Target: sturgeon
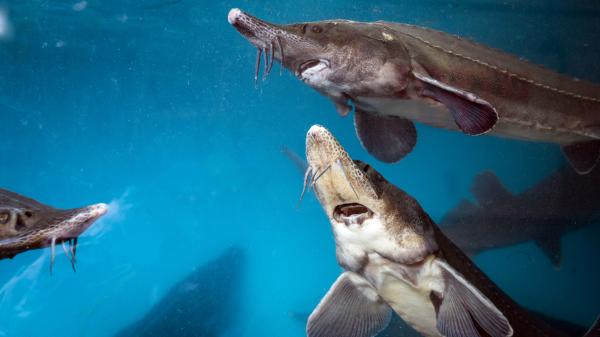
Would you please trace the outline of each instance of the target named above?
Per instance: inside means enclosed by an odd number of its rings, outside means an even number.
[[[444,215],[440,222],[442,231],[468,255],[473,256],[485,250],[510,246],[530,241],[534,241],[555,267],[560,267],[562,258],[561,237],[567,233],[600,222],[600,170],[596,170],[586,175],[579,175],[567,167],[563,167],[521,193],[513,194],[504,186],[492,172],[486,171],[475,177],[471,190],[476,203],[464,199],[453,209]]]
[[[79,236],[97,220],[108,211],[108,206],[103,203],[72,209],[57,209],[5,189],[0,189],[0,259],[11,258],[26,251],[47,247],[51,247],[51,258],[50,271],[52,271],[55,255],[56,245],[61,244],[75,271],[76,251]],[[67,242],[70,248],[66,247]]]
[[[417,133],[413,121],[444,129],[459,130],[468,135],[486,134],[523,140],[555,143],[561,146],[568,160],[579,174],[589,173],[600,161],[600,85],[569,77],[527,62],[519,58],[454,35],[418,26],[381,21],[369,23],[344,20],[332,20],[282,25],[269,23],[234,8],[228,14],[228,21],[258,49],[255,76],[257,81],[262,54],[265,62],[265,77],[269,74],[275,60],[294,73],[297,78],[332,100],[338,112],[344,116],[354,110],[354,121],[357,134],[364,148],[377,159],[389,163],[396,162],[412,151],[416,143]]]
[[[309,167],[304,185],[311,184],[331,224],[334,236],[338,263],[344,270],[310,316],[307,325],[307,336],[312,337],[357,337],[374,336],[388,325],[392,310],[422,335],[429,337],[452,337],[565,336],[545,323],[531,316],[500,289],[451,241],[445,236],[415,199],[390,183],[369,165],[352,159],[329,131],[321,126],[315,125],[308,131],[306,139],[306,154]],[[598,320],[586,336],[598,336]]]

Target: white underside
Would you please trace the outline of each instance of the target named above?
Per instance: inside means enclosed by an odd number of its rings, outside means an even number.
[[[435,309],[429,296],[432,290],[440,291],[443,287],[443,282],[439,268],[434,264],[432,259],[424,264],[419,271],[416,285],[411,284],[401,279],[393,267],[387,262],[382,263],[376,256],[370,256],[370,262],[367,268],[368,278],[376,289],[378,293],[404,321],[420,333],[427,337],[442,337],[436,327],[436,316]]]
[[[411,326],[417,331],[425,336],[430,337],[434,336],[438,337],[442,335],[437,331],[436,324],[436,316],[435,311],[428,294],[407,284],[393,277],[387,276],[381,287],[378,291],[379,294],[405,322]]]

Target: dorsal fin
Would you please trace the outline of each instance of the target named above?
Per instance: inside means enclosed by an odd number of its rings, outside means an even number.
[[[514,196],[511,194],[491,171],[485,171],[475,177],[471,190],[479,205],[483,207],[510,199]]]

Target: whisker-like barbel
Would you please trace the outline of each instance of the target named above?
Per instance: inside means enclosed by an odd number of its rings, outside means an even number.
[[[278,47],[280,55],[280,64],[281,62],[280,71],[280,75],[284,74],[283,73],[284,57],[284,50],[281,41],[280,37],[277,35],[274,40],[276,43]]]
[[[331,168],[331,164],[329,164],[324,170],[317,175],[315,175],[313,180],[312,181],[312,185],[314,186],[319,179]]]
[[[259,71],[261,60],[262,53],[262,49],[258,47],[257,51],[257,55],[255,65],[255,76],[254,74],[255,87],[258,83]]]
[[[298,208],[304,196],[308,186],[308,182],[311,178],[312,172],[313,172],[312,167],[308,167],[305,173],[304,179],[302,192],[299,200],[297,206]]]

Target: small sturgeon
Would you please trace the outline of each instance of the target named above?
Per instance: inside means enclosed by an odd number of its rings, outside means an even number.
[[[333,101],[338,112],[345,116],[355,107],[354,119],[357,135],[366,150],[381,161],[396,162],[410,152],[416,144],[417,133],[412,120],[436,127],[460,131],[469,135],[488,134],[524,140],[558,143],[577,173],[584,174],[590,172],[600,160],[600,86],[553,72],[526,62],[518,58],[459,37],[417,26],[387,22],[364,23],[345,20],[334,20],[284,25],[271,24],[233,8],[228,14],[228,21],[258,49],[255,80],[258,76],[261,54],[265,57],[265,76],[269,74],[275,59],[291,71],[302,81]]]
[[[54,208],[7,190],[0,189],[0,259],[11,258],[18,254],[30,250],[51,246],[51,261],[50,270],[52,271],[56,245],[60,243],[75,270],[76,252],[78,237],[99,218],[107,212],[108,206],[102,203],[85,207],[66,210]],[[69,248],[64,244],[69,243]]]
[[[392,310],[416,330],[425,336],[469,337],[486,336],[496,337],[519,336],[563,336],[557,331],[531,316],[514,302],[474,265],[468,257],[445,236],[422,209],[417,201],[385,180],[382,176],[367,164],[352,160],[331,133],[323,127],[315,125],[309,130],[306,139],[306,153],[308,164],[308,179],[332,226],[338,263],[345,269],[310,316],[307,326],[308,337],[372,337],[388,325]],[[597,336],[594,331],[586,336]]]

